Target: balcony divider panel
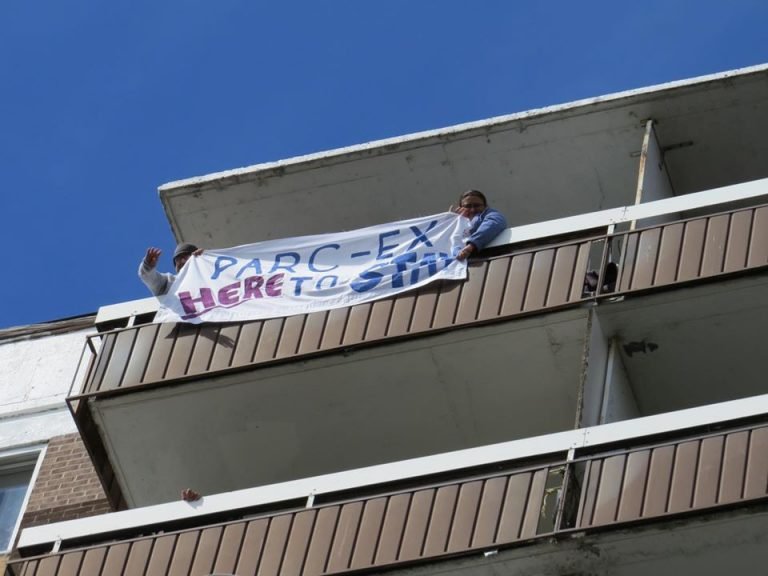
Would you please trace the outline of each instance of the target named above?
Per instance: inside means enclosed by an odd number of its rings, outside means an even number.
[[[534,254],[529,276],[527,288],[523,306],[523,311],[527,311],[536,310],[542,308],[546,305],[546,298],[554,262],[555,250],[551,249],[545,249]]]
[[[109,361],[103,375],[102,381],[111,387],[118,387],[123,380],[125,371],[134,346],[137,330],[126,330],[117,334]]]
[[[704,240],[706,231],[706,218],[687,222],[685,226],[677,280],[682,281],[697,278],[700,274]]]
[[[426,532],[428,525],[428,516],[432,508],[435,495],[435,490],[432,489],[419,491],[411,495],[410,509],[408,514],[401,539],[401,544],[398,556],[396,560],[411,560],[417,558],[423,549],[426,537]]]
[[[399,494],[388,499],[385,515],[383,519],[381,533],[377,549],[374,556],[374,563],[378,565],[395,562],[398,557],[402,540],[402,536],[410,506],[411,499],[410,494]]]
[[[453,528],[449,536],[447,547],[448,552],[459,551],[470,547],[473,530],[476,528],[476,520],[478,512],[481,493],[483,485],[483,481],[476,481],[467,483],[462,485],[459,492],[453,520]]]
[[[324,331],[328,313],[324,311],[307,314],[306,320],[303,333],[299,345],[299,354],[311,353],[320,349],[322,336]]]
[[[568,302],[576,264],[578,251],[578,245],[568,245],[557,249],[549,283],[549,288],[546,299],[546,306],[558,306]]]
[[[699,455],[699,459],[696,474],[696,484],[694,492],[695,495],[693,503],[693,507],[697,507],[711,506],[717,504],[717,493],[721,467],[722,469],[722,457],[724,445],[724,436],[717,436],[702,440]]]
[[[659,243],[659,252],[654,280],[653,284],[669,284],[675,282],[677,278],[680,259],[683,236],[685,225],[680,223],[665,226],[662,230],[661,237]]]
[[[498,477],[489,479],[484,481],[475,524],[475,529],[473,538],[470,544],[471,547],[480,547],[490,545],[495,541],[499,522],[500,514],[506,488],[507,482],[504,477]]]
[[[409,331],[417,333],[431,329],[441,286],[439,284],[436,286],[431,286],[429,289],[417,294],[412,317],[410,321],[410,327]]]
[[[694,490],[698,453],[700,446],[700,441],[692,441],[676,445],[675,457],[672,472],[669,501],[667,512],[678,512],[691,509],[694,499]]]
[[[623,256],[619,265],[619,278],[617,284],[620,291],[629,291],[631,288],[633,275],[634,273],[638,239],[638,233],[633,233],[624,236],[623,252]]]
[[[421,548],[413,557],[417,557],[422,554],[429,555],[439,555],[446,551],[452,526],[452,522],[455,517],[459,491],[459,487],[455,485],[439,487],[434,493],[431,511],[425,514],[424,531]]]
[[[241,522],[235,524],[231,524],[225,527],[223,532],[220,546],[217,553],[215,563],[212,572],[220,574],[234,573],[236,566],[239,551],[242,549],[242,542],[245,532],[245,523]]]
[[[83,552],[75,552],[75,553],[63,556],[59,565],[57,572],[58,576],[77,576],[79,573],[84,554]],[[125,576],[129,576],[128,571]]]
[[[327,561],[339,515],[339,506],[324,507],[318,511],[311,539],[304,564],[304,576],[315,576],[327,572]]]
[[[261,560],[268,528],[270,523],[268,518],[262,518],[248,523],[237,567],[236,574],[256,574]]]
[[[748,461],[745,475],[746,475],[743,493],[743,498],[752,498],[764,496],[768,491],[768,426],[750,431],[750,436]]]
[[[144,381],[149,382],[161,380],[165,377],[166,368],[168,364],[175,339],[175,335],[177,332],[177,325],[169,323],[162,323],[159,327],[154,346],[150,355],[147,367],[144,374]]]
[[[349,316],[344,330],[344,334],[342,340],[342,346],[349,346],[358,344],[364,341],[364,337],[369,320],[372,306],[370,302],[353,306],[349,310]]]
[[[371,309],[369,321],[363,338],[365,341],[376,340],[384,338],[388,335],[389,326],[392,316],[394,305],[393,299],[387,299],[374,302]]]
[[[121,576],[144,576],[152,548],[153,541],[149,540],[139,540],[132,543],[125,567]]]
[[[510,262],[509,258],[492,259],[488,264],[487,275],[485,282],[478,312],[478,319],[481,320],[491,319],[500,315],[502,301],[506,288],[506,281]]]
[[[660,515],[666,512],[668,504],[672,470],[672,464],[674,460],[675,450],[675,446],[665,446],[651,451],[650,465],[648,475],[648,486],[646,490],[647,497],[644,503],[642,515]]]
[[[642,513],[643,498],[645,491],[649,468],[650,450],[642,450],[628,454],[624,471],[624,476],[619,499],[616,516],[616,521],[624,521],[639,517]]]
[[[461,292],[461,295],[456,312],[455,323],[460,324],[474,321],[477,317],[482,298],[488,272],[488,261],[477,264],[470,264],[471,272]]]
[[[253,321],[244,323],[240,332],[239,337],[235,343],[235,346],[230,367],[234,368],[239,367],[246,366],[252,363],[264,321]]]
[[[387,335],[393,337],[401,336],[407,334],[411,326],[411,322],[414,312],[417,296],[409,293],[397,296],[394,300],[391,315],[388,326]]]
[[[524,520],[526,513],[526,499],[521,496],[530,494],[531,483],[533,474],[530,472],[523,473],[514,475],[507,480],[507,492],[499,523],[499,528],[497,534],[497,538],[502,541],[512,541],[522,537],[522,529]]]
[[[101,572],[106,556],[107,549],[103,548],[92,549],[86,550],[80,569],[80,573],[84,575],[87,574],[97,576],[103,572]],[[146,576],[152,576],[150,573]],[[157,543],[154,547],[157,548]]]
[[[139,383],[143,381],[145,369],[147,368],[147,361],[155,344],[160,325],[156,324],[145,325],[135,329],[136,333],[136,337],[131,355],[123,375],[123,379],[119,384],[120,387],[127,383],[129,384],[133,382]]]
[[[35,576],[58,576],[58,571],[62,557],[60,556],[50,556],[40,560],[39,564],[35,572]]]
[[[375,498],[365,502],[359,529],[357,535],[353,553],[350,565],[351,569],[363,568],[373,564],[376,544],[379,539],[383,517],[386,506],[386,498]],[[286,574],[283,576],[300,576],[300,571],[293,574]]]
[[[209,324],[205,324],[200,326],[187,370],[187,374],[201,374],[208,371],[212,360],[213,354],[218,338],[219,326]]]
[[[167,573],[174,550],[174,548],[177,538],[174,534],[170,536],[160,536],[155,540],[151,556],[147,565],[146,576],[163,576]],[[84,575],[89,573],[84,571]],[[93,574],[98,574],[98,572],[93,572]]]
[[[762,266],[768,263],[768,205],[755,209],[753,220],[752,235],[750,243],[748,261],[748,266]]]
[[[607,458],[603,461],[600,479],[595,499],[595,506],[590,525],[610,523],[615,521],[617,515],[619,502],[621,494],[621,487],[623,482],[626,459],[626,455],[622,454]]]
[[[349,564],[353,550],[354,540],[359,524],[363,506],[363,502],[354,502],[341,507],[337,524],[334,536],[329,552],[326,571],[330,572],[334,572],[346,570]]]
[[[527,253],[525,254],[512,256],[509,269],[506,285],[507,289],[502,302],[501,315],[504,316],[515,314],[523,311],[526,294],[528,289],[529,279],[533,261],[533,253]]]
[[[103,387],[103,377],[109,362],[113,347],[117,336],[114,332],[104,336],[99,350],[93,375],[90,383],[86,383],[86,387],[89,392],[93,392],[100,391]]]
[[[275,358],[282,333],[285,320],[284,318],[277,318],[264,321],[256,348],[255,354],[252,361],[255,362],[262,362],[271,360]]]
[[[321,340],[321,348],[331,348],[340,346],[341,344],[349,313],[349,308],[343,308],[339,309],[334,309],[327,312],[327,319],[323,336]]]
[[[276,358],[283,358],[297,355],[299,344],[303,336],[304,328],[306,319],[306,315],[297,315],[286,318],[284,323],[281,338],[276,353]]]
[[[118,543],[107,548],[108,550],[102,572],[102,576],[121,575],[125,564],[130,546],[128,543]],[[86,576],[84,573],[82,576]]]
[[[454,323],[458,306],[463,288],[464,283],[454,282],[443,282],[440,287],[440,291],[438,297],[432,322],[429,328],[439,329],[448,327]]]
[[[647,288],[653,285],[653,280],[656,271],[657,257],[659,250],[659,245],[661,228],[651,228],[637,233],[637,247],[631,284],[631,289],[640,289]]]
[[[724,466],[721,475],[721,480],[719,494],[719,500],[726,503],[738,501],[742,497],[742,493],[746,463],[747,450],[749,441],[749,433],[745,431],[728,435],[725,439],[725,449],[723,458]]]
[[[205,529],[201,531],[194,562],[191,571],[192,574],[207,574],[211,573],[213,566],[219,547],[223,530],[221,526],[218,526]]]
[[[754,213],[753,209],[733,213],[729,233],[725,257],[724,268],[724,272],[733,272],[743,270],[747,265],[750,237],[752,233],[752,220]]]
[[[724,214],[707,219],[708,223],[703,256],[701,274],[704,275],[714,275],[722,272],[725,258],[726,246],[730,224],[730,214]]]
[[[169,360],[163,379],[175,379],[186,375],[196,343],[201,326],[182,323],[177,324],[177,325],[177,330]]]

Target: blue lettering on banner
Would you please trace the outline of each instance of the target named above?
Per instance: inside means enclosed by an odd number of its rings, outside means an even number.
[[[321,250],[330,249],[338,250],[340,248],[340,244],[331,244],[323,245],[315,249],[311,254],[308,261],[308,266],[311,271],[316,272],[325,272],[333,270],[339,267],[338,265],[334,265],[324,268],[318,268],[315,264],[315,260],[318,254]]]
[[[408,263],[417,261],[417,254],[414,252],[407,252],[394,258],[392,261],[396,266],[396,272],[392,274],[391,286],[394,288],[400,288],[404,287],[403,278],[403,274],[408,268]],[[418,270],[415,271],[418,276]]]
[[[237,259],[232,257],[224,256],[218,256],[215,262],[214,267],[214,272],[212,276],[211,275],[211,280],[216,280],[224,270],[237,263]],[[222,264],[227,264],[223,266]]]
[[[336,286],[339,280],[338,276],[332,275],[327,275],[322,277],[317,281],[316,286],[316,290],[321,290],[325,288],[332,288]],[[324,281],[329,280],[328,286],[323,286]]]
[[[382,273],[376,271],[376,270],[387,266],[386,264],[379,264],[364,271],[359,274],[359,279],[354,280],[350,283],[350,287],[357,292],[362,293],[370,290],[377,286],[383,277]]]
[[[366,292],[378,286],[387,275],[391,273],[390,284],[393,288],[401,288],[419,283],[421,271],[426,271],[426,278],[433,276],[450,264],[455,259],[447,253],[425,253],[419,261],[417,252],[407,252],[394,258],[390,262],[378,264],[360,273],[357,278],[350,283],[350,288],[358,293]],[[410,274],[406,275],[409,270]]]
[[[280,269],[295,273],[294,267],[300,262],[300,255],[295,252],[285,252],[283,253],[279,253],[275,255],[275,259],[272,267],[269,272],[271,274]],[[289,264],[282,264],[282,259],[293,258],[293,262]]]
[[[308,280],[312,280],[312,276],[294,276],[289,278],[289,280],[295,283],[294,290],[294,296],[300,296],[301,294],[302,286],[304,282]]]
[[[429,239],[428,240],[427,234],[438,224],[438,220],[434,220],[429,223],[426,231],[422,232],[416,225],[410,226],[410,230],[413,232],[416,237],[411,243],[408,248],[408,251],[413,250],[419,243],[423,243],[429,247],[433,247],[433,245]]]
[[[378,243],[378,253],[376,259],[379,260],[393,257],[393,252],[385,253],[386,250],[397,248],[398,244],[384,245],[385,239],[394,236],[401,234],[399,230],[391,230],[393,231],[384,232],[379,234]]]
[[[247,269],[252,268],[255,274],[262,275],[261,261],[258,257],[252,259],[252,260],[240,268],[236,275],[236,278],[240,278],[244,271],[249,270]]]

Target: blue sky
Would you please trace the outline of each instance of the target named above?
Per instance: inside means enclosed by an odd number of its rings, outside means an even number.
[[[345,0],[264,2],[256,0],[108,0],[5,0],[0,3],[0,236],[7,252],[0,276],[0,329],[94,312],[103,305],[147,296],[135,272],[147,245],[159,245],[168,254],[175,244],[155,189],[168,181],[680,79],[768,62],[768,1],[648,0],[640,4],[613,0],[545,2],[422,0]]]

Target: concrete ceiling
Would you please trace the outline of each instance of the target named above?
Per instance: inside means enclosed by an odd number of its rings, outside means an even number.
[[[753,276],[650,295],[631,296],[620,302],[601,304],[597,310],[606,337],[614,336],[619,339],[623,363],[630,381],[642,416],[768,393],[765,356],[768,319],[768,275]]]
[[[579,309],[492,326],[451,332],[443,335],[194,382],[95,400],[91,405],[103,441],[130,507],[143,506],[177,499],[181,489],[189,486],[208,494],[267,484],[570,429],[574,427],[587,312]]]
[[[599,98],[365,145],[168,184],[159,190],[175,238],[215,249],[261,240],[351,229],[445,210],[465,188],[474,187],[486,191],[493,205],[504,211],[513,226],[634,203],[644,122],[653,118],[676,194],[683,194],[768,176],[768,141],[763,134],[768,122],[768,65],[747,71]]]

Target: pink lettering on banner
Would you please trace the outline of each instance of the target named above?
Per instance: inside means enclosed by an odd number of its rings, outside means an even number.
[[[200,295],[196,297],[189,291],[179,293],[178,297],[185,313],[182,319],[188,319],[200,316],[204,313],[215,308],[231,308],[251,299],[266,297],[275,298],[282,296],[282,285],[284,274],[280,273],[266,278],[262,276],[251,276],[239,281],[220,288],[216,294],[209,288],[200,288]]]

